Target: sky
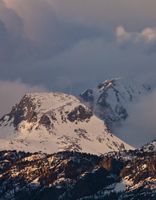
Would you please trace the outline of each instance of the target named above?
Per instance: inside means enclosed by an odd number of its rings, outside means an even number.
[[[11,108],[9,107],[25,93],[31,91],[63,91],[69,93],[78,94],[86,88],[93,87],[103,80],[115,77],[122,77],[126,79],[138,80],[150,83],[155,87],[156,63],[156,0],[72,0],[0,0],[0,98],[1,103],[0,108],[0,113],[2,114]],[[142,111],[141,115],[146,115],[146,110],[141,109],[140,104],[136,107]],[[151,105],[150,98],[146,98],[143,104]],[[128,125],[132,126],[131,120]],[[6,103],[4,96],[8,99]],[[152,105],[154,108],[155,100]],[[150,126],[150,121],[147,125]],[[141,128],[139,132],[143,131]]]

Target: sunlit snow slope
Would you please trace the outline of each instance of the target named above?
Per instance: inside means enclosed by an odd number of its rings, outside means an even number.
[[[10,113],[4,116],[0,121],[0,150],[8,149],[11,150],[15,149],[17,150],[32,151],[30,152],[40,151],[50,153],[65,150],[85,152],[97,154],[105,153],[111,151],[116,151],[126,149],[130,149],[131,147],[110,133],[102,120],[93,115],[92,111],[80,102],[76,97],[69,95],[61,93],[36,93],[32,94],[26,94],[22,99],[19,104],[13,107]]]

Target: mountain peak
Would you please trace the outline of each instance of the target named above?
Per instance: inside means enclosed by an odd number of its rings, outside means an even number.
[[[98,86],[92,89],[88,89],[84,91],[84,92],[80,94],[80,97],[84,104],[85,104],[91,108],[98,117],[102,119],[106,123],[110,130],[114,130],[114,127],[120,125],[128,118],[129,114],[129,110],[128,109],[130,104],[138,102],[141,97],[150,93],[152,89],[150,85],[146,84],[140,84],[134,81],[129,82],[120,78],[113,78],[115,79],[106,80],[98,85]]]
[[[141,147],[141,150],[145,152],[152,152],[156,151],[156,139],[151,142]]]
[[[110,133],[109,132],[104,122],[94,115],[92,111],[75,97],[71,95],[60,93],[31,93],[25,95],[18,104],[14,106],[10,113],[4,116],[0,121],[0,137],[3,138],[3,143],[0,148],[7,149],[13,149],[29,151],[33,152],[36,151],[42,151],[47,153],[51,153],[64,150],[86,152],[95,154],[99,154],[111,151],[117,151],[123,149],[130,149],[131,147]],[[7,133],[6,135],[3,133]]]
[[[106,80],[104,81],[97,86],[97,89],[103,90],[101,89],[107,89],[111,87],[115,86],[118,81],[122,79],[120,78],[112,78],[114,79]]]

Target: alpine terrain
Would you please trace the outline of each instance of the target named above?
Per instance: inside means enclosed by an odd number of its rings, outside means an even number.
[[[0,119],[0,150],[17,150],[30,152],[34,152],[41,151],[47,153],[52,153],[60,151],[72,151],[85,152],[95,154],[100,154],[112,151],[127,150],[133,148],[128,145],[113,135],[109,132],[107,127],[102,120],[95,116],[91,110],[83,104],[74,96],[61,93],[33,93],[31,94],[27,94],[21,99],[20,103],[14,106],[9,114],[7,114]]]
[[[152,87],[145,85],[139,87],[125,86],[117,79],[102,82],[97,88],[87,90],[78,97],[62,93],[29,93],[24,96],[19,103],[14,106],[11,111],[0,119],[0,200],[85,200],[156,200],[156,140],[137,149],[135,149],[112,134],[113,127],[117,124],[121,124],[128,116],[128,107],[130,103],[137,102],[141,96],[150,93]]]
[[[92,89],[88,89],[81,93],[80,95],[80,99],[100,118],[105,121],[110,130],[115,130],[113,129],[117,126],[123,125],[121,124],[128,118],[129,114],[129,106],[139,101],[142,97],[151,93],[152,89],[152,87],[148,84],[141,84],[136,82],[138,81],[129,81],[115,78],[110,80],[106,80],[98,85],[98,86]]]
[[[145,200],[156,200],[156,141],[153,142],[138,149],[134,150],[108,153],[100,156],[83,153],[73,152],[61,152],[53,154],[34,153],[30,153],[11,151],[4,151],[0,152],[0,200],[7,200],[61,200]]]

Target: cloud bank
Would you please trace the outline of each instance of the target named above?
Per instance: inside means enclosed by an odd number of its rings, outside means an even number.
[[[129,79],[136,79],[143,82],[147,82],[154,87],[156,86],[155,76],[156,72],[155,66],[156,60],[156,14],[155,10],[156,4],[156,0],[131,0],[127,1],[123,0],[84,0],[63,0],[0,0],[0,87],[4,88],[4,85],[9,94],[9,89],[4,82],[9,80],[10,85],[18,86],[16,95],[21,93],[21,88],[25,87],[30,89],[33,85],[41,85],[51,91],[62,91],[76,94],[89,87],[95,87],[96,84],[106,79],[114,77],[121,77]],[[28,89],[22,89],[23,93]],[[14,96],[12,100],[14,105]],[[3,114],[3,108],[0,108]],[[17,83],[16,80],[22,81]]]
[[[140,0],[134,1],[112,0],[96,1],[90,0],[82,1],[38,0],[1,0],[0,11],[0,71],[1,69],[0,79],[13,80],[20,79],[26,83],[37,84],[41,84],[51,90],[69,90],[69,84],[76,88],[80,88],[78,92],[86,87],[91,86],[104,79],[111,77],[121,76],[126,77],[143,77],[145,74],[149,76],[155,73],[155,63],[156,59],[154,55],[156,51],[156,15],[153,9],[156,5],[155,1],[151,1]],[[60,81],[64,83],[65,87],[61,86]],[[148,12],[144,13],[145,9]]]
[[[120,26],[118,28],[117,26],[116,32],[117,38],[119,42],[126,41],[126,40],[130,42],[139,43],[137,42],[151,43],[155,43],[156,41],[156,28],[146,28],[142,31],[140,33],[134,32],[128,32],[123,28],[125,27]]]
[[[155,121],[156,117],[156,91],[154,90],[151,94],[145,97],[138,103],[134,105],[129,108],[129,116],[130,116],[126,122],[126,123],[122,124],[124,125],[117,130],[119,131],[117,131],[121,138],[129,143],[138,147],[145,143],[149,142],[155,139],[156,135],[156,125]]]

